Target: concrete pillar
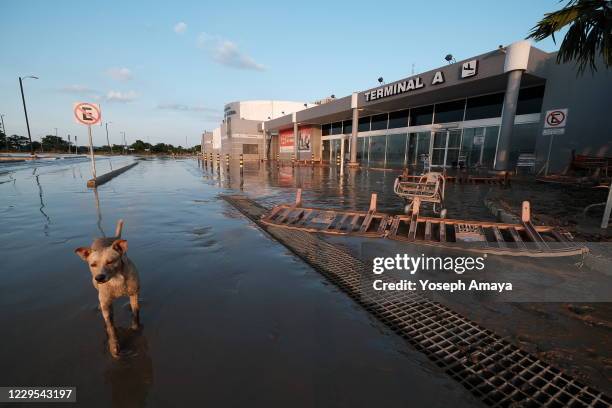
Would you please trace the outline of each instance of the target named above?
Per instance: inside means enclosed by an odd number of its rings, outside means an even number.
[[[515,118],[522,75],[527,68],[531,44],[527,41],[520,41],[512,44],[506,48],[506,56],[504,66],[504,73],[508,73],[507,82],[502,113],[502,118],[498,142],[494,169],[498,171],[510,171],[509,155],[511,147],[512,132]]]
[[[296,119],[296,115],[295,111],[292,115],[293,125],[293,130],[294,150],[294,157],[298,160],[299,160],[298,151],[298,124]]]
[[[352,111],[352,130],[350,142],[350,157],[349,166],[356,167],[360,164],[357,161],[358,128],[359,113],[358,108],[358,93],[354,92],[352,95],[351,105]]]

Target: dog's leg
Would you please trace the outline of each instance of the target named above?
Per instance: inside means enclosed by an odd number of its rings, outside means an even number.
[[[139,312],[139,308],[138,293],[131,295],[130,296],[130,302],[132,313],[132,321],[131,328],[135,330],[139,328],[140,326]]]
[[[116,359],[119,355],[119,345],[117,337],[115,328],[113,322],[113,316],[112,301],[108,301],[105,299],[100,299],[100,306],[104,320],[107,333],[108,337],[109,346],[109,350],[112,356]]]

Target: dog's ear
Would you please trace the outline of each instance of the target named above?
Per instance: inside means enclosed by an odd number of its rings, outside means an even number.
[[[128,246],[127,240],[119,239],[120,240],[115,240],[112,245],[112,248],[116,251],[122,254],[127,252]]]
[[[81,247],[78,248],[74,250],[75,253],[84,260],[87,261],[88,256],[90,255],[92,251],[91,248]]]

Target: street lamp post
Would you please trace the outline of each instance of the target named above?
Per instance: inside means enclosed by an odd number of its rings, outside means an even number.
[[[126,154],[127,148],[127,144],[126,133],[127,132],[123,131],[121,133],[123,137],[123,141],[124,145],[123,149],[123,153]]]
[[[0,118],[2,125],[3,132],[5,136],[5,139],[7,154],[9,150],[9,147],[8,134],[7,134],[3,118],[6,115],[4,114],[0,114]]]
[[[31,136],[27,111],[24,93],[23,88],[23,79],[31,78],[34,79],[38,79],[38,77],[34,76],[27,76],[25,77],[19,77],[19,81],[24,111],[25,116],[28,135],[31,150],[31,154],[33,157],[34,153],[33,146]]]
[[[108,124],[112,124],[112,122],[107,122],[105,123],[106,133],[107,143],[109,147],[110,153],[111,157],[112,155],[112,148],[109,140],[108,125]]]

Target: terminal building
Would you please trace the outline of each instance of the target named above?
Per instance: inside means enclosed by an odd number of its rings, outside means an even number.
[[[219,127],[210,132],[203,132],[202,137],[202,153],[220,153],[223,157],[227,154],[234,158],[242,154],[245,161],[265,159],[264,142],[264,135],[261,129],[262,123],[268,120],[272,120],[287,114],[291,114],[298,111],[315,105],[302,102],[261,100],[253,100],[251,101],[239,101],[226,104],[224,108],[224,118]]]
[[[547,53],[532,46],[525,40],[510,45],[415,75],[323,103],[284,109],[284,114],[261,115],[243,124],[241,113],[227,113],[240,110],[235,103],[226,106],[226,119],[221,127],[222,150],[229,152],[256,152],[258,157],[309,160],[335,163],[337,155],[344,151],[344,159],[350,165],[374,168],[414,168],[418,169],[473,168],[513,171],[520,155],[535,157],[534,172],[548,163],[551,171],[559,171],[569,164],[573,154],[612,156],[612,72],[602,66],[594,75],[589,71],[578,77],[574,64],[556,64],[556,53]],[[227,148],[223,138],[232,135],[237,144],[229,143]],[[265,120],[255,123],[262,116],[271,116]],[[245,149],[245,143],[252,144],[252,148]]]

